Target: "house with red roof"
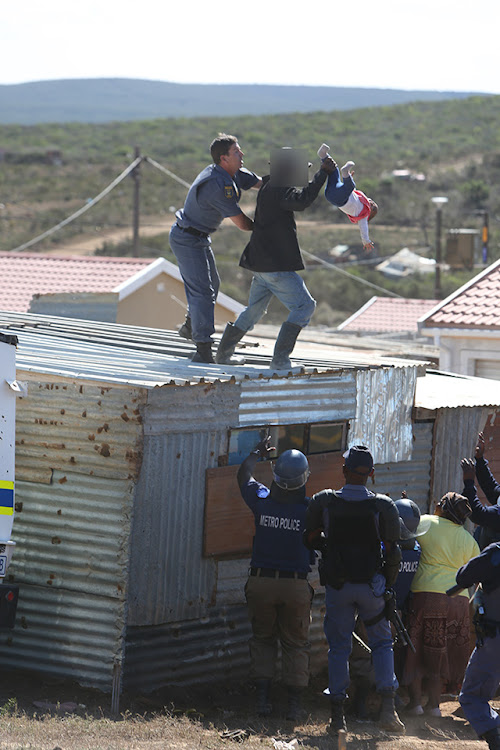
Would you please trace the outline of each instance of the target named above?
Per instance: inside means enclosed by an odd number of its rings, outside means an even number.
[[[357,311],[338,326],[338,330],[354,333],[365,334],[371,333],[382,334],[402,334],[414,336],[418,334],[418,320],[437,304],[435,300],[419,299],[408,299],[396,297],[382,297],[374,296]]]
[[[186,301],[182,279],[177,266],[164,258],[138,258],[87,256],[56,256],[33,253],[0,252],[0,310],[37,313],[175,330],[184,320],[186,312]],[[215,323],[223,326],[229,321],[234,321],[243,308],[241,304],[223,293],[219,293],[215,309]]]
[[[467,375],[500,380],[500,260],[497,260],[479,274],[434,307],[420,319],[418,324],[421,334],[433,338],[440,352],[440,370]]]

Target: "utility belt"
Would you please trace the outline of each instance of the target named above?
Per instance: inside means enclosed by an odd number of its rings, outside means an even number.
[[[341,589],[345,583],[371,583],[375,574],[383,571],[383,566],[381,565],[369,570],[364,574],[353,576],[346,573],[343,575],[340,573],[341,567],[338,563],[334,565],[328,558],[326,554],[318,561],[318,568],[320,584],[324,586],[328,585],[337,590]]]
[[[308,574],[304,572],[290,571],[266,568],[251,567],[249,571],[249,576],[260,577],[276,578],[299,579],[307,579]]]
[[[477,640],[476,645],[480,647],[484,642],[484,638],[494,638],[498,635],[500,635],[500,622],[492,620],[489,620],[483,616],[476,613],[473,618],[473,622]]]
[[[209,236],[209,234],[196,229],[192,227],[183,227],[176,223],[176,226],[182,231],[188,233],[192,235],[200,238],[207,239]]]

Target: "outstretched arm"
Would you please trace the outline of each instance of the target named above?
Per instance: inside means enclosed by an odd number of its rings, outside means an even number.
[[[335,170],[336,165],[331,157],[327,157],[322,163],[320,168],[315,174],[312,180],[304,188],[291,187],[285,190],[280,201],[280,206],[283,210],[292,211],[302,211],[309,207],[317,197],[321,188],[329,175]]]
[[[489,528],[495,531],[500,531],[500,506],[496,505],[485,507],[479,500],[474,482],[475,468],[473,460],[464,458],[461,462],[464,484],[463,494],[469,501],[472,511],[470,519],[475,524]]]
[[[495,505],[500,497],[500,484],[496,481],[491,472],[488,465],[488,461],[484,457],[485,442],[484,435],[481,431],[478,435],[477,445],[475,449],[476,467],[476,475],[478,483],[490,504]]]
[[[276,449],[270,445],[271,440],[271,436],[269,435],[257,444],[255,448],[243,462],[240,466],[237,475],[237,479],[240,489],[253,479],[253,472],[258,459],[266,457]]]

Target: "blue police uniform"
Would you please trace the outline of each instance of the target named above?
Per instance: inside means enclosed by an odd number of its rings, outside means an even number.
[[[495,543],[486,547],[481,554],[473,558],[465,565],[460,568],[456,577],[457,584],[465,589],[476,583],[481,583],[482,587],[480,602],[484,609],[484,614],[480,617],[476,626],[478,641],[467,666],[459,700],[468,721],[480,737],[500,726],[500,716],[491,706],[489,702],[495,695],[500,683],[500,543]],[[493,747],[500,746],[500,739],[498,744],[489,746]]]
[[[490,504],[499,508],[498,503],[500,496],[500,486],[491,473],[488,462],[484,457],[478,457],[475,462],[476,476],[478,483]],[[495,524],[489,523],[485,526],[481,526],[477,531],[476,539],[481,549],[493,542],[500,541],[500,523],[495,530]]]
[[[464,483],[463,495],[468,499],[472,509],[470,520],[474,523],[488,531],[497,537],[500,535],[500,505],[497,504],[489,506],[484,506],[478,498],[476,488],[473,479],[466,479]],[[487,467],[487,462],[483,461],[483,471],[486,469],[494,483],[496,485]],[[480,464],[476,461],[476,473]],[[487,495],[488,499],[495,496]]]
[[[255,533],[249,575],[245,588],[245,592],[252,628],[252,637],[250,641],[250,652],[254,677],[259,679],[271,680],[274,676],[279,639],[282,651],[282,680],[285,685],[298,688],[307,686],[309,677],[309,657],[310,645],[308,637],[313,590],[306,578],[315,560],[315,554],[304,546],[302,539],[308,500],[305,495],[305,487],[292,491],[282,490],[273,483],[271,490],[253,478],[240,488],[243,499],[253,513],[255,521]]]
[[[405,604],[409,595],[412,581],[417,570],[421,554],[421,548],[419,543],[415,540],[410,548],[405,547],[404,542],[401,546],[401,553],[402,557],[399,568],[398,576],[393,586],[396,598],[397,609],[401,611],[405,611]]]
[[[241,167],[233,178],[219,165],[212,164],[206,167],[195,179],[188,192],[184,207],[176,212],[176,223],[172,226],[169,237],[171,247],[176,257],[181,275],[183,279],[191,322],[193,340],[198,343],[209,342],[214,331],[214,308],[220,284],[220,280],[211,246],[211,234],[217,230],[224,218],[236,216],[242,212],[238,204],[242,190],[251,189],[259,180],[259,176]]]
[[[356,612],[365,623],[368,643],[371,649],[377,689],[381,693],[394,693],[398,686],[394,668],[393,642],[390,624],[384,616],[380,617],[385,607],[384,593],[387,584],[385,575],[381,572],[370,573],[371,578],[365,582],[354,580],[347,569],[344,583],[338,583],[328,578],[325,582],[325,595],[326,609],[324,629],[329,645],[328,659],[329,691],[331,700],[340,701],[345,699],[350,680],[349,663]],[[388,541],[398,541],[400,532],[399,515],[394,504],[387,496],[373,494],[364,486],[346,484],[339,492],[324,491],[313,496],[306,521],[306,530],[311,531],[321,527],[328,533],[327,524],[332,528],[332,515],[335,501],[331,495],[349,502],[354,512],[360,507],[357,520],[353,518],[354,527],[360,523],[362,503],[368,500],[376,507],[375,520],[385,528],[384,538]],[[361,567],[366,554],[359,543],[346,540]],[[332,545],[327,538],[326,548],[328,555]],[[335,555],[333,555],[334,567],[332,571],[335,575]],[[356,543],[360,548],[357,553]]]

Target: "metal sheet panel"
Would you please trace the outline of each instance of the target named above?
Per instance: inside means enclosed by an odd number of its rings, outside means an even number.
[[[221,383],[196,386],[158,388],[149,392],[148,405],[144,412],[144,461],[136,493],[131,546],[131,569],[128,623],[136,627],[205,617],[215,594],[216,566],[213,560],[202,558],[205,493],[205,470],[218,465],[218,456],[227,453],[228,427],[237,423],[240,384]]]
[[[402,490],[406,490],[409,498],[415,501],[422,512],[427,512],[429,503],[432,460],[433,422],[412,423],[413,438],[412,459],[408,461],[402,461],[397,463],[377,464],[375,468],[375,485],[368,484],[369,488],[375,491],[387,494],[395,500],[401,496]]]
[[[89,590],[84,594],[58,587],[34,586],[21,582],[15,630],[0,632],[0,665],[5,669],[21,669],[73,679],[81,684],[109,692],[112,686],[113,665],[122,663],[123,602],[94,594]]]
[[[326,375],[312,374],[310,376],[285,379],[281,378],[244,381],[241,386],[241,402],[239,408],[239,425],[289,424],[326,421],[347,420],[355,416],[356,406],[356,376],[354,371],[340,372]]]
[[[8,574],[21,587],[16,627],[9,637],[9,647],[0,651],[0,664],[20,666],[43,672],[50,671],[77,679],[84,684],[108,690],[112,687],[113,665],[121,661],[122,655],[128,576],[129,539],[134,487],[141,463],[142,447],[141,406],[145,396],[141,389],[101,386],[61,379],[41,381],[29,374],[28,396],[18,400],[16,430],[16,492],[17,511],[12,536],[17,545]]]
[[[132,503],[131,484],[128,480],[107,479],[54,471],[52,485],[23,482],[17,482],[17,498],[23,509],[17,513],[13,536],[17,548],[9,569],[9,578],[20,585],[20,597],[16,625],[7,651],[0,649],[0,664],[8,664],[12,658],[32,669],[42,671],[48,668],[71,677],[76,676],[86,684],[111,689],[113,664],[121,659],[127,579],[129,521]]]
[[[146,398],[146,391],[139,388],[92,384],[72,379],[62,379],[54,380],[18,370],[18,378],[28,381],[28,397],[18,399],[16,419],[16,477],[22,480],[27,472],[32,481],[40,471],[41,481],[46,481],[47,470],[54,469],[108,478],[125,479],[138,474],[142,453],[142,408]]]
[[[477,407],[449,408],[437,410],[434,444],[433,466],[434,466],[431,496],[432,510],[435,504],[446,492],[451,491],[462,492],[463,486],[462,471],[460,467],[460,460],[465,457],[472,457],[477,440],[477,435],[484,427],[488,414],[492,410],[487,407]]]
[[[205,618],[144,628],[134,627],[128,629],[125,655],[124,687],[136,691],[150,692],[163,686],[189,686],[196,684],[247,681],[250,668],[248,640],[252,636],[246,605],[237,606],[210,609]],[[324,592],[319,592],[314,596],[310,631],[311,649],[311,670],[313,674],[327,669],[327,647],[323,629],[324,605]]]

